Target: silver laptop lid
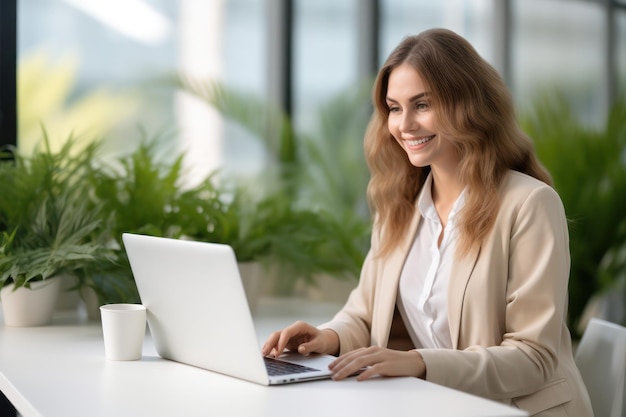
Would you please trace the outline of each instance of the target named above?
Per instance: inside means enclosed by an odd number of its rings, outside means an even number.
[[[268,384],[267,374],[256,336],[250,311],[240,277],[234,252],[228,245],[163,238],[125,233],[123,240],[142,303],[146,306],[148,325],[158,354],[164,358],[184,363],[262,384]]]

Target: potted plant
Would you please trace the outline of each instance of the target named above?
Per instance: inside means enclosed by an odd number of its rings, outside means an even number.
[[[204,238],[215,242],[213,235],[222,231],[216,220],[225,209],[220,190],[215,186],[212,175],[193,187],[187,187],[183,165],[184,153],[167,152],[160,144],[159,137],[150,140],[144,138],[130,154],[123,155],[108,163],[93,168],[89,177],[96,201],[102,204],[104,215],[111,220],[106,229],[109,248],[114,252],[117,261],[105,269],[91,275],[86,284],[96,292],[100,303],[124,302],[131,303],[139,302],[139,297],[122,240],[122,234],[126,232],[173,238]]]
[[[109,231],[110,245],[118,260],[109,270],[93,275],[88,283],[98,295],[100,302],[138,302],[139,298],[121,237],[123,232],[127,232],[174,238],[180,238],[230,244],[237,254],[250,304],[253,309],[260,289],[258,280],[252,277],[260,270],[260,263],[270,255],[270,235],[266,235],[269,211],[257,209],[267,206],[267,203],[251,200],[248,192],[223,179],[218,187],[215,172],[193,186],[186,186],[183,167],[184,153],[163,152],[156,139],[143,141],[131,154],[119,158],[112,164],[97,167],[91,174],[91,181],[97,200],[103,204],[104,210],[112,219]],[[246,215],[251,209],[258,213],[253,219]],[[166,161],[162,154],[169,155],[170,160]]]
[[[271,290],[277,295],[287,295],[293,293],[298,284],[315,285],[319,274],[331,274],[337,278],[351,278],[357,275],[362,261],[362,253],[354,243],[355,236],[361,236],[365,233],[362,227],[363,223],[352,218],[341,224],[336,217],[325,211],[293,207],[293,202],[288,196],[280,192],[254,197],[250,191],[240,188],[235,190],[220,211],[213,213],[213,226],[209,234],[205,228],[192,235],[193,239],[229,244],[235,251],[244,279],[248,280],[248,287],[257,288],[263,283],[267,287],[268,283],[249,282],[253,280],[273,279]],[[257,278],[248,277],[249,273]]]
[[[85,180],[88,167],[97,147],[95,143],[89,145],[73,156],[71,150],[76,141],[71,137],[57,154],[52,152],[44,131],[43,149],[36,149],[32,156],[26,157],[14,151],[12,158],[4,158],[0,165],[0,181],[3,185],[0,201],[0,230],[2,242],[0,246],[0,278],[1,298],[5,321],[7,325],[26,326],[46,324],[50,319],[55,306],[60,284],[58,275],[65,272],[74,273],[79,270],[111,261],[110,254],[102,248],[102,238],[96,234],[103,222],[100,207],[92,203],[88,197],[89,188]],[[50,290],[50,294],[37,298],[44,289]],[[42,314],[34,314],[40,308]]]
[[[327,210],[295,207],[292,199],[286,194],[278,192],[261,197],[255,204],[246,203],[246,199],[242,198],[230,212],[234,218],[227,223],[239,225],[240,234],[233,245],[239,259],[252,259],[274,266],[276,274],[274,292],[278,295],[291,295],[300,283],[306,286],[315,286],[321,274],[327,274],[338,279],[349,279],[358,276],[363,254],[362,250],[355,244],[360,236],[367,235],[364,223],[353,217],[340,220]],[[257,243],[257,247],[252,247],[249,242]]]

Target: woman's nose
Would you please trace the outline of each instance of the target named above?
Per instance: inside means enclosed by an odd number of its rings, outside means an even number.
[[[417,129],[417,122],[415,119],[414,115],[410,112],[405,112],[402,116],[400,122],[399,128],[401,132],[409,132],[413,131]]]

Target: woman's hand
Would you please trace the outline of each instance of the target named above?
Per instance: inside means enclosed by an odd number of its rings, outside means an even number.
[[[330,364],[329,368],[333,373],[333,380],[340,380],[357,373],[362,370],[362,372],[358,375],[357,380],[361,381],[376,376],[409,376],[425,378],[426,372],[426,367],[421,355],[416,351],[400,351],[377,347],[368,347],[359,349],[346,353]]]
[[[339,339],[337,335],[334,331],[327,329],[321,330],[307,323],[298,321],[290,326],[280,331],[276,331],[269,336],[262,348],[262,354],[266,356],[270,355],[274,357],[280,356],[285,349],[296,350],[301,354],[319,353],[324,354],[336,354],[339,349]]]

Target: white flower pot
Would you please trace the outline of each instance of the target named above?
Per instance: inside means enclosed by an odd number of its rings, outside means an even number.
[[[14,284],[10,284],[4,287],[0,291],[0,301],[2,305],[4,319],[4,323],[8,326],[20,327],[45,325],[50,322],[57,303],[59,293],[62,281],[57,277],[54,277],[41,281],[30,282],[30,288],[21,287],[14,291]]]

